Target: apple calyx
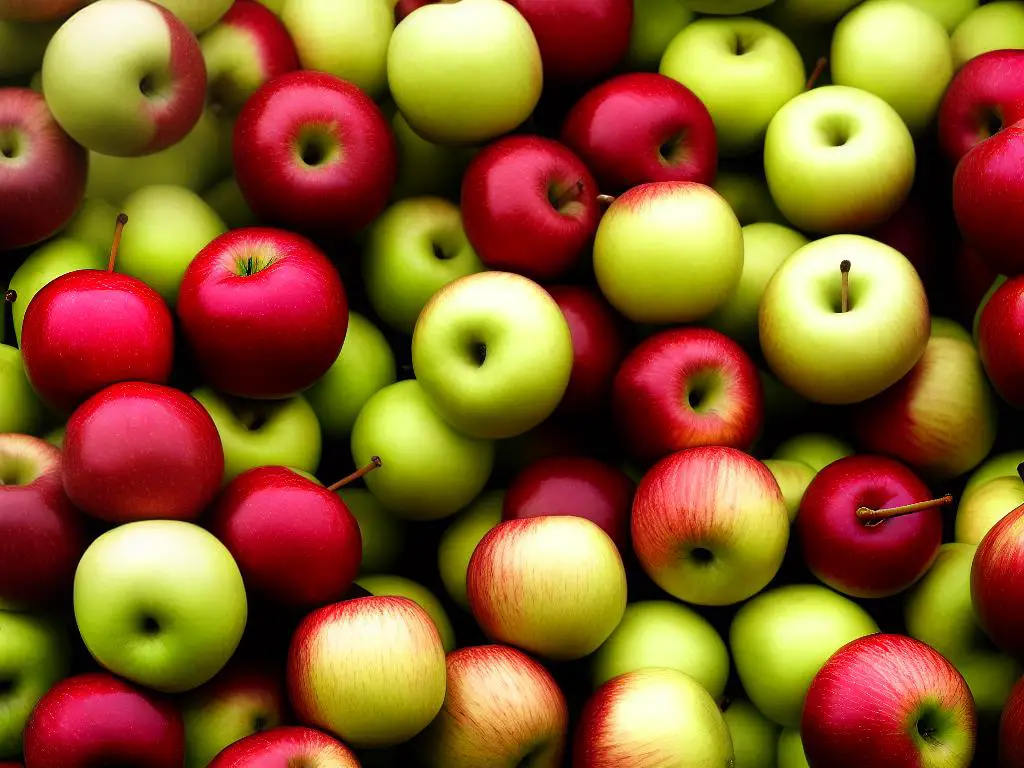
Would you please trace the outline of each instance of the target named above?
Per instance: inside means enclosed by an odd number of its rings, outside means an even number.
[[[3,300],[5,303],[12,304],[16,302],[18,296],[16,290],[7,290],[3,296]]]
[[[112,273],[114,270],[124,226],[127,224],[128,218],[126,214],[122,212],[117,216],[111,249],[106,271]]]
[[[813,89],[826,68],[828,61],[827,57],[823,56],[818,58],[814,68],[811,73],[805,85],[805,90],[809,90]]]
[[[378,456],[372,456],[370,460],[366,465],[329,486],[326,490],[334,492],[361,478],[370,472],[382,466],[382,459]]]
[[[850,308],[849,293],[849,273],[852,266],[850,260],[843,260],[840,265],[841,279],[841,312],[844,313],[848,312]]]
[[[856,516],[867,525],[876,525],[886,520],[953,503],[953,496],[948,494],[939,498],[889,508],[873,509],[866,507],[859,507],[856,511]]]

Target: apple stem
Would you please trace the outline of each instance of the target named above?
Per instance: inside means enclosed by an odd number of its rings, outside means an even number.
[[[124,212],[118,214],[116,221],[112,245],[107,267],[107,272],[113,272],[117,256],[124,227],[129,219]]]
[[[599,194],[596,199],[600,203],[604,205],[610,205],[616,200],[615,196],[606,194]]]
[[[904,505],[896,507],[879,509],[873,509],[866,507],[861,507],[856,510],[856,514],[859,519],[871,523],[877,523],[886,520],[949,504],[953,502],[953,496],[948,494],[943,497]]]
[[[851,267],[851,262],[848,260],[843,260],[840,265],[841,277],[841,310],[844,314],[850,310],[849,292],[849,274]]]
[[[327,488],[328,491],[335,491],[361,478],[372,471],[382,466],[382,459],[378,456],[372,456],[368,464],[336,482]]]
[[[560,211],[564,205],[578,198],[584,192],[584,184],[582,180],[578,180],[560,193],[554,196],[552,200],[552,204],[555,209]]]
[[[817,81],[823,73],[828,61],[826,57],[823,56],[818,58],[817,62],[808,79],[805,86],[805,90],[810,90],[816,85]]]

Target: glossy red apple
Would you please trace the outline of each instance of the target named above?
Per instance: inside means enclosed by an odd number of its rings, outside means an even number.
[[[861,516],[857,510],[887,510],[933,499],[930,490],[909,468],[893,459],[871,455],[854,455],[836,461],[819,471],[804,492],[796,522],[806,561],[811,571],[827,585],[838,591],[855,597],[874,598],[897,594],[910,586],[928,570],[938,553],[942,540],[942,511],[936,506],[913,513],[889,518]]]
[[[29,719],[24,732],[24,753],[26,764],[35,768],[93,768],[97,766],[131,766],[135,768],[182,768],[185,754],[183,724],[177,709],[168,700],[107,674],[84,674],[59,682],[40,700]]]
[[[461,195],[461,211],[467,237],[483,263],[490,269],[515,272],[539,280],[558,278],[577,264],[592,241],[600,217],[597,185],[587,167],[565,146],[555,141],[537,136],[521,135],[499,139],[476,154],[464,174]]]
[[[1024,50],[994,50],[974,57],[960,68],[947,88],[938,113],[939,140],[945,153],[955,164],[976,144],[988,138],[1004,127],[1024,118]]]
[[[325,234],[351,234],[364,228],[386,207],[397,173],[396,143],[388,123],[380,108],[357,86],[322,72],[298,71],[282,75],[262,86],[245,104],[234,127],[233,154],[237,182],[247,202],[261,220],[290,228]]]
[[[977,328],[978,350],[988,378],[1001,397],[1015,407],[1024,406],[1024,350],[1019,342],[1024,334],[1024,276],[1017,276],[1006,281],[994,292],[982,310]]]
[[[207,768],[360,768],[360,763],[352,751],[339,741],[323,732],[305,727],[283,726],[249,736],[227,747],[210,762]]]
[[[224,454],[218,429],[206,409],[190,395],[162,385],[133,382],[111,385],[78,407],[67,422],[63,445],[63,483],[66,494],[78,508],[96,518],[117,524],[148,519],[193,520],[199,516],[219,490],[224,473]]]
[[[1005,705],[1000,719],[999,732],[999,755],[1001,768],[1024,768],[1024,677],[1015,686]]]
[[[2,434],[0,438],[0,604],[10,607],[27,608],[49,603],[69,594],[78,560],[84,549],[84,536],[79,513],[73,507],[64,493],[61,477],[62,456],[59,450],[44,440],[26,435]]]
[[[224,393],[249,398],[281,398],[291,396],[315,383],[334,364],[347,333],[348,305],[345,291],[336,269],[318,247],[304,237],[283,230],[257,227],[233,230],[211,241],[193,260],[184,274],[177,305],[178,317],[207,383]]]
[[[976,550],[971,573],[971,594],[976,616],[980,624],[992,641],[1002,650],[1024,663],[1024,505],[1004,516],[984,537]]]
[[[717,166],[717,144],[714,126],[708,109],[692,91],[668,77],[651,73],[632,73],[611,78],[588,92],[573,106],[563,125],[561,140],[587,164],[606,194],[617,194],[639,184],[658,181],[690,181],[710,185],[715,178]]]
[[[42,95],[26,88],[0,88],[0,236],[0,251],[28,246],[48,238],[68,222],[81,204],[84,194],[88,163],[86,150],[73,141],[54,119]]]

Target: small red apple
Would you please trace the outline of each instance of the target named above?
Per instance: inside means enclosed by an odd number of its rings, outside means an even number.
[[[993,386],[1002,398],[1015,407],[1024,407],[1024,351],[1018,343],[1024,333],[1024,276],[1017,276],[1006,281],[994,292],[982,310],[978,324],[978,350],[987,375]]]
[[[283,726],[249,736],[230,745],[215,757],[207,768],[360,768],[360,763],[354,754],[344,744],[323,732],[305,727]]]
[[[944,152],[955,164],[976,144],[988,138],[1004,127],[1024,118],[1024,50],[993,50],[975,57],[967,62],[957,73],[947,88],[938,113],[939,138]]]
[[[1024,677],[1017,682],[1006,703],[1000,718],[999,733],[999,744],[1000,764],[1001,768],[1024,768]]]
[[[981,626],[996,645],[1006,653],[1024,663],[1024,506],[1020,506],[1005,516],[984,536],[975,553],[971,575],[971,594],[976,616]]]

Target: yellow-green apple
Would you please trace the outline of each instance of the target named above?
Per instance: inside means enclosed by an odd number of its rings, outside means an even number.
[[[971,579],[971,595],[975,613],[981,626],[996,646],[1019,661],[1024,663],[1024,588],[1020,575],[1024,562],[1024,504],[1013,510],[995,525],[978,544],[972,564]]]
[[[715,700],[698,682],[675,669],[652,668],[632,672],[612,679],[594,693],[583,708],[575,733],[573,768],[625,768],[636,765],[639,754],[651,765],[678,766],[687,765],[734,766],[734,753],[729,729]]]
[[[232,744],[216,755],[206,768],[278,768],[282,766],[301,766],[305,768],[360,768],[360,762],[354,753],[338,740],[316,729],[297,726],[280,726],[264,732],[252,734]]]
[[[797,518],[801,501],[808,486],[816,475],[816,470],[801,461],[787,459],[769,458],[763,462],[772,473],[780,487],[784,498],[791,523]]]
[[[1004,50],[1024,48],[1024,3],[1014,0],[1002,0],[997,2],[991,2],[974,9],[958,24],[951,37],[951,44],[955,66],[959,68],[972,59],[984,53],[996,50]]]
[[[385,596],[405,597],[418,604],[430,617],[438,631],[445,653],[451,652],[455,647],[455,636],[454,629],[442,603],[430,590],[415,581],[401,576],[380,574],[361,576],[356,583],[372,595]]]
[[[905,202],[914,180],[916,157],[912,136],[899,114],[881,98],[865,91],[845,86],[831,85],[812,89],[794,98],[778,111],[769,126],[765,137],[764,160],[766,178],[774,201],[786,218],[798,229],[825,234],[866,230],[885,221]]]
[[[438,197],[424,196],[404,199],[391,205],[368,228],[362,259],[362,275],[369,301],[377,315],[390,326],[404,333],[411,333],[422,308],[439,289],[459,278],[483,271],[484,267],[467,239],[459,206],[449,201]]]
[[[641,669],[656,667],[672,668],[684,673],[699,683],[717,700],[724,692],[730,669],[728,650],[717,630],[700,614],[686,606],[671,601],[644,601],[629,604],[618,627],[592,657],[592,677],[595,688],[617,676]]]
[[[513,5],[499,0],[462,0],[457,3],[430,4],[407,16],[395,28],[387,53],[387,79],[392,97],[412,128],[427,140],[444,144],[469,144],[486,142],[519,126],[530,116],[540,97],[543,82],[541,53],[530,25]],[[471,47],[464,44],[466,39],[475,41]]]
[[[803,60],[797,48],[783,32],[760,20],[744,18],[710,18],[700,19],[684,27],[666,48],[659,67],[659,72],[689,87],[706,105],[714,122],[719,148],[724,155],[743,155],[757,150],[774,115],[804,89],[806,77]]]
[[[488,636],[496,641],[515,645],[544,658],[565,660],[581,658],[593,652],[609,637],[622,618],[626,605],[626,573],[618,550],[609,536],[592,521],[576,516],[555,516],[504,521],[488,532],[475,549],[467,572],[467,593],[474,618]],[[587,579],[578,579],[576,575],[586,573]]]
[[[961,500],[965,500],[974,491],[992,480],[1003,477],[1011,477],[1024,485],[1018,473],[1018,465],[1024,461],[1024,451],[1015,450],[992,456],[981,464],[969,477],[961,495]]]
[[[204,200],[230,229],[256,226],[259,222],[246,201],[234,176],[229,176],[210,187],[202,196]]]
[[[807,691],[817,672],[833,653],[851,640],[878,632],[878,626],[868,613],[854,602],[824,587],[816,585],[792,585],[777,588],[756,597],[739,609],[732,622],[729,641],[734,663],[744,690],[758,709],[774,721],[786,727],[798,727]]]
[[[1016,684],[1006,707],[1001,715],[999,729],[999,745],[1001,765],[1007,768],[1021,768],[1024,764],[1024,678]]]
[[[229,551],[211,533],[191,523],[172,520],[146,520],[122,525],[99,536],[88,548],[79,562],[74,581],[74,611],[78,629],[87,648],[97,661],[112,672],[156,690],[174,692],[189,690],[209,681],[230,659],[242,636],[247,616],[247,602],[242,577]]]
[[[767,718],[747,700],[726,701],[723,715],[730,732],[735,758],[735,768],[776,768],[777,764],[776,759],[780,729],[778,725]]]
[[[44,57],[45,49],[49,41],[60,26],[62,22],[22,22],[0,18],[0,80],[23,80],[39,70]]]
[[[705,14],[724,15],[738,15],[770,5],[775,0],[681,0],[682,4],[694,11]]]
[[[1024,50],[1002,50],[985,53],[966,63],[956,74],[943,96],[938,115],[939,138],[943,149],[952,162],[958,162],[974,145],[1024,117],[1024,87],[1018,74],[1024,69]]]
[[[801,721],[801,738],[810,765],[834,768],[854,768],[882,764],[896,768],[930,765],[961,768],[971,765],[975,750],[977,721],[974,702],[964,678],[938,651],[915,639],[896,634],[879,634],[852,641],[834,654],[818,672],[808,692]]]
[[[669,44],[679,31],[693,20],[695,14],[679,0],[634,0],[634,12],[629,45],[625,60],[626,67],[632,71],[657,71],[662,55]]]
[[[399,564],[405,545],[406,531],[400,520],[385,508],[375,496],[367,489],[347,486],[336,491],[356,520],[359,527],[362,544],[362,555],[359,572],[364,575],[391,571]]]
[[[0,19],[8,20],[37,22],[46,21],[62,20],[69,16],[81,7],[87,4],[91,0],[0,0]]]
[[[382,457],[383,467],[365,476],[366,486],[389,511],[404,519],[431,520],[450,516],[471,502],[483,489],[490,476],[494,460],[494,447],[491,441],[470,437],[452,428],[434,409],[425,390],[417,380],[404,380],[381,389],[368,400],[359,413],[351,433],[351,450],[354,463],[363,467],[374,456]]]
[[[784,728],[779,737],[777,753],[778,768],[810,768],[805,755],[799,730],[792,728]]]
[[[390,122],[396,141],[398,160],[397,176],[391,198],[397,200],[420,196],[438,196],[457,199],[463,172],[474,151],[472,147],[452,146],[430,142],[415,132],[401,112],[396,112]]]
[[[152,0],[166,8],[185,23],[192,32],[198,34],[212,27],[232,6],[234,0]]]
[[[709,446],[687,449],[661,460],[646,473],[638,487],[633,506],[632,535],[634,549],[645,571],[663,589],[681,600],[700,605],[732,605],[755,595],[772,580],[780,568],[789,538],[789,518],[783,494],[770,471],[762,463],[734,448]]]
[[[820,433],[805,433],[786,440],[777,447],[773,455],[773,459],[796,461],[801,462],[811,467],[816,473],[828,465],[840,459],[854,454],[854,448],[844,440],[831,435]]]
[[[503,645],[484,645],[463,648],[448,654],[446,659],[447,681],[444,704],[437,717],[423,735],[418,748],[427,766],[439,768],[476,768],[481,765],[510,766],[530,765],[534,768],[559,768],[565,747],[568,715],[565,699],[557,683],[543,666],[518,650]]]
[[[47,421],[46,410],[28,381],[20,351],[16,347],[0,344],[0,434],[37,434]]]
[[[440,637],[430,616],[413,601],[403,597],[371,596],[349,600],[320,608],[304,618],[295,631],[288,654],[288,687],[291,704],[301,721],[333,733],[353,747],[384,747],[407,741],[425,728],[439,712],[444,700],[446,683],[445,656]]]
[[[713,187],[730,205],[742,226],[764,222],[789,225],[774,203],[766,182],[762,175],[720,170],[714,181]]]
[[[472,556],[478,544],[488,532],[501,522],[505,491],[489,491],[480,495],[473,504],[455,518],[443,533],[438,546],[438,569],[448,595],[463,608],[469,610],[470,606],[467,590],[467,573]]]
[[[814,241],[790,256],[773,276],[763,296],[759,312],[759,333],[762,350],[773,373],[785,384],[810,401],[835,405],[862,402],[880,393],[908,374],[926,350],[930,329],[928,297],[915,269],[902,254],[888,246],[860,235],[837,235]],[[844,307],[841,298],[843,281],[849,279],[848,307]]]
[[[73,139],[89,149],[109,155],[128,157],[153,153],[176,144],[193,128],[203,111],[207,81],[206,70],[197,39],[183,22],[162,6],[142,0],[98,0],[79,11],[58,30],[47,47],[42,66],[42,86],[55,119]],[[224,0],[207,5],[225,5]]]
[[[654,182],[633,187],[614,200],[601,219],[594,244],[594,270],[601,292],[618,311],[634,322],[655,324],[686,323],[702,319],[723,304],[738,285],[743,265],[743,237],[739,222],[724,198],[703,184],[686,182]]]
[[[963,493],[960,498],[955,521],[955,541],[963,543],[977,545],[988,532],[1005,516],[1024,503],[1024,485],[1019,478],[1006,476],[992,479]]]
[[[282,11],[285,0],[257,0],[262,5],[271,10],[275,15],[280,16]]]
[[[907,3],[927,12],[939,21],[948,33],[952,33],[955,29],[966,16],[978,8],[981,0],[903,0]]]
[[[535,427],[553,413],[567,389],[573,365],[573,347],[568,324],[554,299],[538,283],[514,273],[493,271],[467,276],[449,283],[431,297],[416,321],[412,342],[412,364],[417,377],[432,406],[452,427],[472,437],[497,439],[518,436]]]

